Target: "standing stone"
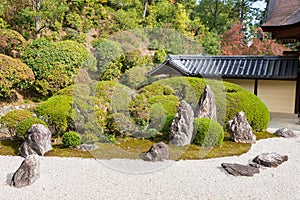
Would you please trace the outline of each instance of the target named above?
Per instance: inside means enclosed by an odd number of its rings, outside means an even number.
[[[24,187],[30,185],[36,181],[40,176],[40,163],[37,155],[30,155],[23,161],[21,165],[13,175],[11,185],[18,188]]]
[[[229,132],[233,141],[241,143],[255,143],[256,141],[256,136],[254,135],[251,127],[247,120],[245,115],[243,111],[241,111],[231,120],[228,122]]]
[[[214,96],[212,91],[209,85],[206,85],[205,89],[204,87],[204,91],[201,96],[195,112],[195,117],[198,118],[209,118],[213,120],[217,121],[216,108]]]
[[[41,124],[35,124],[31,126],[31,127],[27,132],[26,136],[25,137],[25,142],[21,145],[20,150],[20,155],[25,158],[30,155],[35,154],[39,154],[37,155],[43,156],[44,154],[52,149],[51,138],[51,134],[50,130],[43,125]]]
[[[287,138],[295,137],[295,133],[291,130],[286,128],[280,128],[282,129],[278,129],[274,134],[278,135],[282,137]]]
[[[193,128],[194,114],[193,110],[189,104],[183,100],[182,99],[179,106],[178,111],[171,125],[170,130],[169,140],[169,144],[173,144],[178,146],[182,146],[190,144],[193,138]]]
[[[221,166],[230,174],[236,176],[252,176],[257,173],[259,173],[259,169],[255,167],[247,165],[236,164],[226,163],[222,163]]]
[[[168,147],[169,146],[162,142],[160,142],[158,143],[153,145],[148,151],[145,156],[143,160],[146,161],[152,161],[154,162],[158,161],[162,161],[170,158]]]
[[[254,162],[260,165],[267,167],[276,167],[284,162],[288,160],[288,156],[286,155],[280,155],[276,153],[262,153],[254,158],[253,161]]]

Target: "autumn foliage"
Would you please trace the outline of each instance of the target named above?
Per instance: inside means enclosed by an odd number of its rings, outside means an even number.
[[[246,45],[243,40],[244,36],[242,30],[243,25],[238,23],[235,23],[231,28],[222,35],[222,39],[221,45],[222,51],[221,55],[277,55],[279,56],[283,54],[283,50],[284,51],[290,50],[288,48],[281,44],[276,43],[276,41],[268,38],[267,34],[263,32],[261,28],[257,28],[257,32],[261,39],[257,38],[252,39],[252,44],[249,46]]]

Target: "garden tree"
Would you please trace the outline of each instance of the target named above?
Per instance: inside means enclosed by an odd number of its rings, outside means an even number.
[[[3,2],[5,9],[1,17],[9,24],[12,29],[16,30],[20,33],[27,38],[32,36],[39,37],[42,31],[47,28],[55,22],[61,23],[63,19],[64,15],[68,8],[66,5],[66,1],[62,0],[8,0]]]
[[[235,23],[232,27],[231,29],[230,29],[222,35],[222,44],[221,42],[222,49],[222,53],[220,54],[227,55],[282,55],[283,50],[284,51],[289,49],[288,48],[281,44],[276,43],[276,41],[269,38],[267,34],[262,32],[261,28],[258,28],[257,32],[259,32],[262,37],[260,38],[262,39],[257,38],[253,38],[251,46],[247,46],[241,38],[243,38],[243,32],[240,32],[241,29],[243,25],[238,23]]]
[[[231,0],[225,1],[227,0],[201,0],[199,4],[196,8],[196,13],[195,15],[200,18],[202,23],[207,27],[209,28],[209,31],[215,31],[219,34],[221,34],[225,32],[231,25],[231,24],[237,19],[232,16],[233,1]]]
[[[28,16],[29,18],[33,18],[35,23],[35,36],[38,37],[40,36],[41,32],[47,28],[51,25],[56,21],[60,22],[63,20],[64,14],[68,9],[67,5],[65,0],[27,0],[28,4],[23,11],[25,16]]]
[[[188,30],[189,32],[199,44],[199,45],[203,46],[204,50],[204,53],[208,54],[213,55],[219,54],[221,49],[220,42],[221,44],[221,39],[219,35],[214,31],[209,31],[208,28],[203,25],[198,17],[197,17],[193,19],[189,25]]]
[[[174,4],[172,3],[168,0],[163,0],[159,3],[153,4],[148,7],[149,14],[146,18],[146,27],[149,28],[164,28],[173,29],[177,30],[182,33],[185,33],[187,26],[187,25],[190,21],[188,15],[185,10],[183,5],[178,3]]]
[[[27,64],[31,68],[34,73],[36,79],[34,85],[37,92],[44,96],[48,96],[53,94],[59,90],[73,83],[73,80],[77,73],[79,68],[81,67],[91,71],[96,71],[96,60],[84,46],[74,41],[64,41],[53,43],[44,39],[36,39],[31,43],[25,51],[21,58],[23,62]]]
[[[34,81],[34,75],[32,71],[26,64],[22,63],[19,59],[15,59],[5,55],[1,54],[0,55],[0,97],[5,97],[9,96],[13,89],[14,90],[19,90],[26,89],[30,87]]]

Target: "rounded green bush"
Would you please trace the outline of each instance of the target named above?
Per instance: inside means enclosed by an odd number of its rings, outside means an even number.
[[[62,142],[65,148],[66,147],[76,147],[80,145],[81,143],[81,139],[79,133],[72,131],[68,132],[67,132],[63,134],[62,138]]]
[[[175,117],[175,115],[172,115],[170,114],[166,116],[165,122],[161,130],[163,137],[164,140],[168,141],[169,139],[169,133],[171,125]]]
[[[31,118],[32,117],[32,113],[28,110],[14,110],[7,113],[3,116],[0,119],[0,123],[4,124],[8,129],[9,132],[12,137],[16,136],[17,128],[18,124],[23,120],[27,118]]]
[[[50,98],[46,101],[41,103],[40,105],[36,107],[34,111],[37,115],[40,118],[44,119],[47,123],[52,133],[55,133],[60,134],[66,131],[70,127],[74,126],[72,107],[72,97],[64,95],[58,95]]]
[[[59,90],[63,88],[72,84],[74,80],[74,76],[76,76],[80,67],[81,67],[89,71],[96,71],[96,60],[90,53],[85,46],[74,41],[62,41],[53,43],[44,39],[36,39],[26,48],[25,52],[21,55],[21,60],[31,68],[35,76],[35,90],[42,95],[46,96],[50,96]]]
[[[224,131],[221,125],[216,121],[212,120],[208,118],[195,118],[194,121],[194,135],[195,137],[192,143],[201,146],[212,146],[212,147],[220,145],[223,141],[224,137]]]
[[[47,127],[47,124],[42,120],[38,118],[31,117],[26,119],[25,119],[20,122],[17,126],[16,130],[17,136],[25,136],[30,127],[35,124],[41,124]]]
[[[0,97],[7,97],[14,89],[18,90],[19,89],[25,89],[30,87],[34,81],[35,80],[34,75],[32,71],[27,65],[23,63],[19,60],[2,54],[0,54]]]

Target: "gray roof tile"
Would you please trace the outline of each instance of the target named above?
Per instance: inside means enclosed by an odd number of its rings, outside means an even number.
[[[185,75],[202,77],[205,76],[221,76],[224,78],[250,78],[273,79],[297,79],[297,71],[299,67],[299,62],[298,57],[268,56],[212,56],[190,55],[168,55],[166,61],[158,67],[153,70],[148,74],[153,75],[157,75],[160,73],[160,69],[172,66],[181,72]]]

